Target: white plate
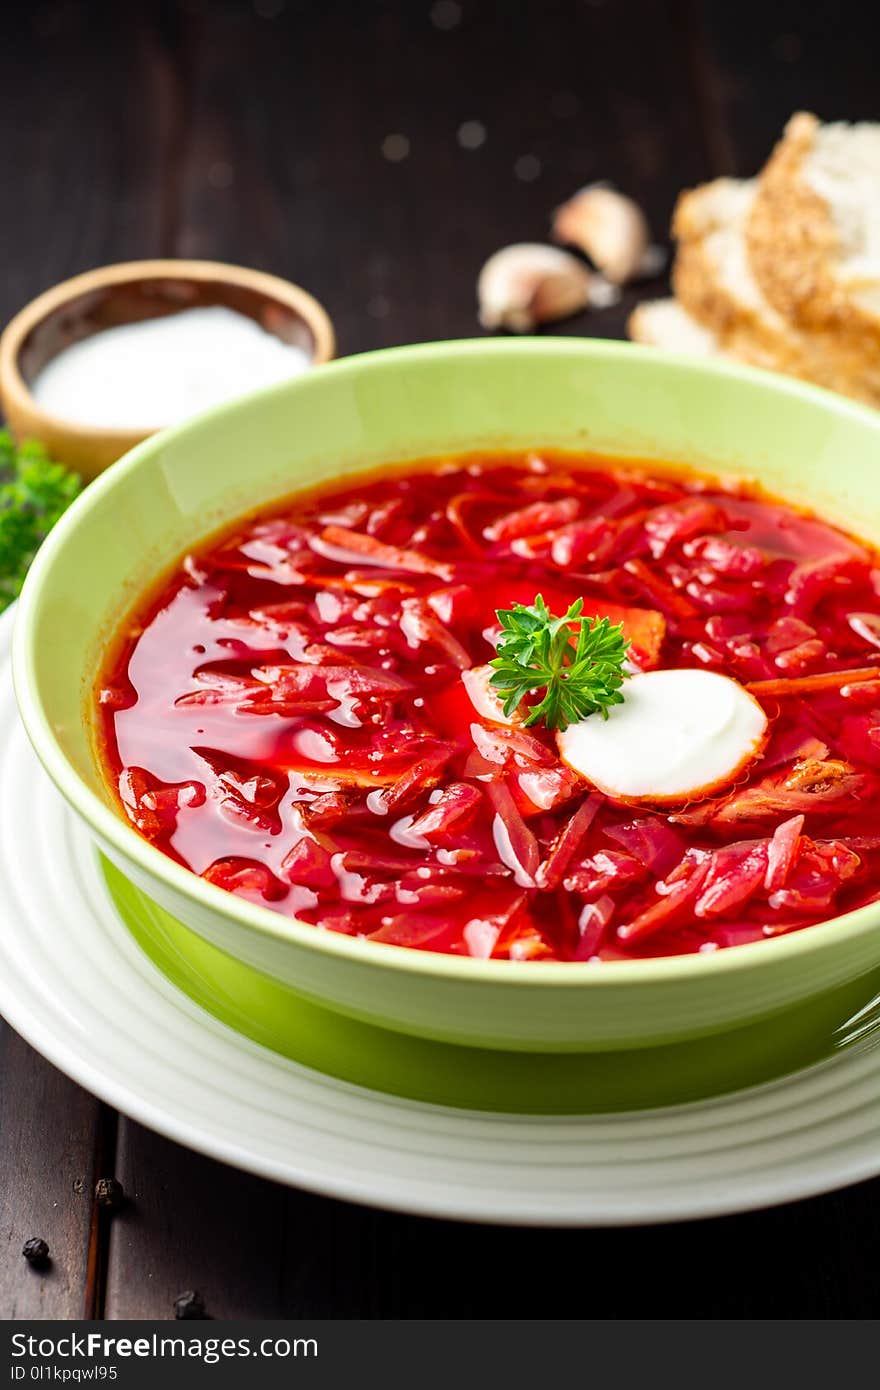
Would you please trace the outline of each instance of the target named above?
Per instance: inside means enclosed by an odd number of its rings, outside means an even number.
[[[111,906],[91,842],[37,765],[16,716],[8,665],[11,614],[0,620],[0,1013],[55,1066],[126,1114],[186,1146],[269,1178],[336,1197],[407,1211],[469,1220],[554,1225],[608,1225],[675,1220],[745,1210],[830,1190],[880,1173],[880,1043],[875,1027],[839,1057],[766,1086],[706,1102],[622,1115],[550,1118],[476,1113],[399,1099],[333,1079],[278,1056],[236,1034],[179,993],[140,951]]]

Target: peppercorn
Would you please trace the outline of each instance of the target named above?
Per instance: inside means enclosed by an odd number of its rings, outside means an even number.
[[[33,1267],[44,1267],[49,1261],[49,1247],[46,1241],[40,1238],[33,1237],[26,1240],[22,1248],[22,1255]]]
[[[98,1206],[111,1211],[118,1211],[124,1203],[125,1195],[122,1184],[114,1178],[102,1178],[97,1181],[95,1188],[95,1199]]]
[[[179,1295],[174,1301],[175,1319],[180,1320],[197,1320],[204,1319],[206,1315],[204,1301],[197,1291],[189,1290]]]

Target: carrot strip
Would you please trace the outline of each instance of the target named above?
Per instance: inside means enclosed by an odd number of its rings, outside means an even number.
[[[758,696],[777,696],[792,695],[804,692],[830,690],[838,689],[844,686],[870,681],[880,680],[880,667],[866,667],[839,671],[820,673],[808,676],[787,678],[770,679],[746,683],[745,688],[752,694]]]
[[[540,500],[507,513],[485,528],[484,535],[490,541],[506,543],[515,539],[534,536],[574,520],[579,510],[579,504],[576,499],[568,497],[554,501]]]
[[[453,571],[450,566],[418,552],[391,546],[373,537],[335,525],[324,527],[320,538],[328,545],[338,548],[367,562],[379,566],[422,574],[434,574],[446,580],[451,579]]]
[[[470,510],[475,503],[503,504],[504,499],[494,494],[477,492],[462,492],[452,497],[446,505],[446,517],[470,551],[485,560],[485,544],[481,539],[474,537],[468,529],[465,518],[465,512]]]
[[[661,930],[671,923],[675,923],[687,911],[688,915],[698,896],[711,865],[711,856],[707,854],[701,862],[691,861],[693,867],[688,877],[675,882],[673,887],[663,896],[658,896],[654,902],[630,921],[618,927],[617,936],[621,942],[639,941]],[[673,880],[669,876],[665,882],[669,883]]]
[[[453,745],[443,745],[440,749],[426,754],[419,759],[390,785],[377,792],[375,809],[381,814],[388,814],[411,800],[425,790],[436,785],[445,766],[455,750]]]
[[[683,618],[694,617],[698,611],[697,607],[684,595],[679,592],[665,579],[654,573],[642,559],[632,558],[624,563],[623,570],[634,578],[654,604],[668,614]]]
[[[356,593],[363,597],[369,597],[381,595],[388,591],[410,594],[414,592],[413,586],[402,579],[387,580],[369,576],[349,573],[345,575],[308,575],[305,581],[305,587],[337,589]]]
[[[536,884],[544,891],[555,889],[561,883],[571,860],[580,848],[604,799],[599,793],[593,793],[583,802],[578,810],[568,821],[543,862],[539,865],[536,875]]]

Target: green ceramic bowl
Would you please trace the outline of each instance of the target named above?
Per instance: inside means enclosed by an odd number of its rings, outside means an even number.
[[[842,984],[880,964],[880,906],[871,906],[798,933],[710,955],[596,965],[489,962],[435,955],[323,933],[243,901],[199,879],[144,842],[122,818],[105,789],[93,752],[88,714],[90,686],[108,635],[151,578],[188,547],[237,514],[323,479],[334,479],[385,462],[491,447],[554,446],[689,463],[715,472],[747,475],[869,538],[880,540],[880,415],[813,388],[759,372],[699,363],[617,343],[528,339],[476,341],[399,349],[344,360],[216,411],[140,445],[89,487],[60,523],[38,555],[22,596],[14,640],[14,675],[22,716],[37,753],[67,801],[88,824],[105,855],[143,892],[203,940],[308,998],[361,1020],[433,1039],[501,1049],[559,1051],[619,1049],[697,1037],[758,1019]]]

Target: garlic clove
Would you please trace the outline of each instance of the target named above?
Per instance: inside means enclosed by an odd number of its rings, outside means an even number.
[[[656,256],[651,256],[649,228],[641,210],[634,201],[607,185],[595,184],[582,189],[555,212],[552,227],[554,239],[581,249],[610,282],[621,285],[643,273],[647,265],[656,265]]]
[[[598,310],[612,307],[619,303],[622,297],[622,292],[620,286],[612,282],[600,273],[595,273],[592,277],[592,281],[590,293],[590,307]]]
[[[520,243],[503,248],[491,256],[480,272],[477,289],[480,323],[487,329],[505,328],[518,332],[529,332],[539,324],[572,315],[591,304],[596,276],[576,257],[561,249],[536,243]]]

